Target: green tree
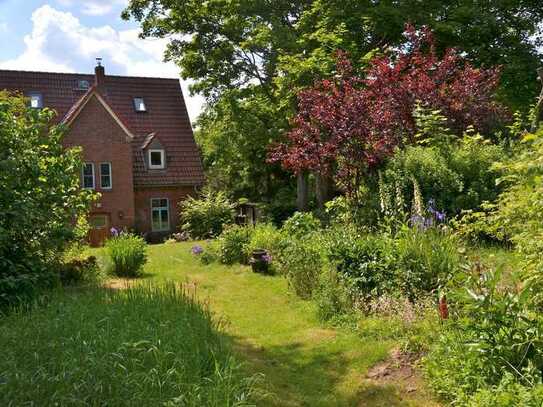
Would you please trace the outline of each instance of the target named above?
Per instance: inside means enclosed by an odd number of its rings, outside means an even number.
[[[294,181],[276,167],[266,164],[265,157],[269,142],[280,140],[288,128],[288,119],[295,111],[296,94],[316,80],[334,75],[335,63],[334,53],[338,49],[346,50],[356,68],[363,70],[368,59],[378,49],[385,50],[400,46],[406,41],[402,34],[406,23],[410,22],[416,26],[428,25],[435,32],[438,50],[442,51],[449,47],[458,47],[465,51],[467,59],[476,66],[503,65],[503,78],[500,90],[502,101],[514,108],[526,108],[534,99],[537,93],[536,69],[540,61],[537,49],[541,42],[538,24],[543,19],[543,3],[536,0],[429,0],[422,2],[418,0],[380,1],[364,0],[131,0],[123,15],[125,19],[133,18],[141,23],[142,37],[170,38],[165,57],[180,66],[182,76],[194,80],[192,91],[206,96],[209,102],[206,112],[200,121],[198,139],[203,148],[206,170],[214,175],[219,174],[236,195],[244,194],[253,199],[259,199],[286,185],[293,185]],[[262,189],[262,179],[269,181]]]
[[[61,144],[63,133],[62,127],[50,125],[54,112],[47,109],[40,110],[29,108],[24,98],[0,91],[0,307],[11,304],[33,294],[41,285],[54,283],[55,277],[54,268],[67,244],[76,237],[77,221],[87,210],[93,194],[80,188],[80,172],[81,168],[80,153],[78,149],[64,149]]]

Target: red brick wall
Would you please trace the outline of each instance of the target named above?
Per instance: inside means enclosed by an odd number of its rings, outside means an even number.
[[[84,161],[94,163],[95,171],[95,181],[96,191],[101,193],[101,198],[93,207],[92,213],[106,213],[110,215],[111,225],[117,228],[133,228],[135,221],[134,192],[133,181],[132,147],[125,133],[103,106],[96,98],[92,97],[71,125],[64,142],[65,147],[78,146],[83,147],[83,155]],[[100,186],[100,162],[111,162],[112,190],[102,190]]]
[[[158,235],[163,236],[179,230],[179,203],[190,195],[194,195],[195,192],[193,187],[187,186],[185,187],[174,187],[136,188],[135,195],[136,220],[135,225],[138,232],[149,234],[152,241],[153,235]],[[161,233],[152,233],[151,216],[151,198],[167,198],[169,202],[170,231]]]

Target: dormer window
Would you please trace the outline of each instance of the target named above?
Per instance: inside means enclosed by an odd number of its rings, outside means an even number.
[[[164,169],[165,167],[165,157],[164,150],[163,150],[152,149],[148,151],[149,157],[149,168],[152,169]]]
[[[136,112],[146,112],[146,106],[143,98],[141,97],[138,97],[134,98],[134,105]]]
[[[32,108],[39,109],[43,107],[43,103],[42,96],[40,93],[33,93],[29,94],[30,103],[30,107]]]

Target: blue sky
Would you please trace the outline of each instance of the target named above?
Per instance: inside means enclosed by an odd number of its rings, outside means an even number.
[[[0,0],[0,69],[14,69],[61,72],[93,72],[96,57],[102,57],[107,74],[165,77],[172,78],[179,77],[179,69],[172,63],[163,63],[162,56],[167,41],[154,39],[142,40],[138,38],[138,23],[123,21],[119,15],[129,0]],[[182,87],[191,119],[194,120],[200,111],[203,101],[201,97],[190,97],[188,91],[188,83],[182,80]]]

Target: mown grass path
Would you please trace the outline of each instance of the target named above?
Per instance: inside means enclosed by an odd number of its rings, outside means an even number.
[[[254,274],[245,266],[202,265],[190,252],[191,243],[148,246],[149,259],[145,269],[146,281],[163,281],[172,280],[182,282],[195,289],[198,297],[207,302],[217,317],[225,320],[225,331],[232,340],[241,360],[245,361],[249,373],[264,373],[263,388],[271,395],[257,405],[274,406],[416,406],[434,405],[419,393],[406,397],[396,386],[372,384],[365,379],[367,369],[386,358],[394,342],[363,338],[352,332],[323,327],[316,318],[314,304],[299,299],[289,291],[285,279]]]

